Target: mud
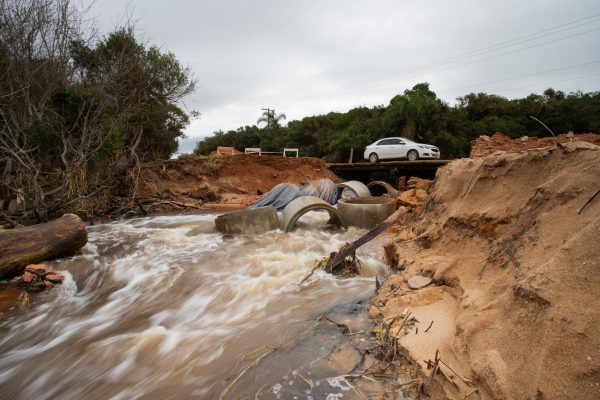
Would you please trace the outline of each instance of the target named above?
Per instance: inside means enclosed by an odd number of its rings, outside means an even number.
[[[324,161],[320,159],[304,157],[298,158],[288,158],[272,156],[254,156],[241,154],[233,156],[201,159],[190,156],[177,160],[169,160],[144,165],[141,172],[138,190],[136,195],[143,210],[134,210],[137,214],[187,210],[201,208],[219,210],[243,209],[254,202],[262,195],[280,183],[306,184],[310,181],[327,178],[337,183],[341,181],[339,177],[329,171]]]

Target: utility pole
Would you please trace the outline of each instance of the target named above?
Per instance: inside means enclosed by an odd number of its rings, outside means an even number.
[[[267,130],[270,131],[270,127],[271,121],[274,116],[275,111],[274,109],[266,108],[262,108],[260,109],[267,112]]]

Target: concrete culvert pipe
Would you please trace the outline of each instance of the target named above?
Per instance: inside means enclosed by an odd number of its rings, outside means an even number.
[[[337,209],[318,197],[310,196],[303,196],[295,199],[286,206],[282,213],[282,230],[289,232],[293,230],[297,222],[301,216],[311,211],[324,210],[328,212],[330,217],[330,222],[342,228],[347,228],[347,225],[341,213]]]
[[[370,229],[380,224],[396,210],[396,200],[384,197],[353,197],[355,198],[341,199],[338,203],[338,209],[342,214],[348,225],[366,229]]]
[[[218,231],[225,234],[245,234],[252,235],[261,234],[273,230],[278,229],[279,225],[279,220],[276,209],[271,206],[266,206],[253,209],[248,209],[232,212],[218,216],[215,220],[215,224]]]
[[[338,187],[341,192],[341,198],[352,197],[365,197],[372,196],[367,186],[362,183],[363,182],[357,181],[348,181],[338,184]]]
[[[392,198],[396,198],[399,193],[393,186],[386,182],[382,181],[373,181],[366,185],[370,192],[370,195],[377,197],[380,196],[386,196]]]

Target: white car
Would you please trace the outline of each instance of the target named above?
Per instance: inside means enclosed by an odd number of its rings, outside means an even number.
[[[381,139],[366,147],[363,157],[373,163],[386,159],[391,159],[406,158],[411,161],[422,159],[440,159],[440,153],[437,147],[431,145],[416,143],[403,137],[392,137]]]

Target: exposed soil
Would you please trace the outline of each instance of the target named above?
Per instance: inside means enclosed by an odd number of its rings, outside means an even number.
[[[484,152],[476,143],[474,150],[481,158],[456,160],[439,170],[422,214],[405,221],[385,251],[392,265],[396,265],[398,272],[388,278],[372,299],[369,316],[379,321],[394,321],[389,330],[398,337],[399,344],[422,366],[424,376],[430,375],[437,350],[441,359],[435,381],[444,388],[444,393],[431,398],[476,399],[588,399],[600,397],[600,233],[600,195],[579,214],[577,210],[600,188],[600,147],[586,142],[566,142],[564,151],[543,139],[535,143],[547,143],[546,149],[506,152],[490,148],[492,155],[482,156]],[[433,278],[432,285],[419,290],[410,290],[406,281],[417,274]],[[502,140],[508,146],[519,151],[524,141]]]
[[[186,157],[182,159],[165,161],[144,165],[141,173],[137,197],[147,204],[152,205],[152,211],[180,210],[184,208],[216,208],[220,209],[243,208],[250,204],[279,183],[303,184],[313,180],[327,178],[339,183],[341,179],[328,170],[324,160],[306,157],[298,158],[288,158],[272,156],[241,155],[201,159],[193,157]]]
[[[497,132],[491,136],[483,135],[471,142],[471,148],[470,157],[475,158],[487,156],[497,151],[508,151],[525,150],[537,148],[553,147],[556,143],[556,139],[552,137],[546,137],[538,138],[525,136],[517,139],[513,139],[501,133]],[[600,135],[590,133],[584,134],[575,134],[571,133],[557,135],[557,138],[560,143],[570,143],[576,141],[582,141],[598,145],[600,145]]]

